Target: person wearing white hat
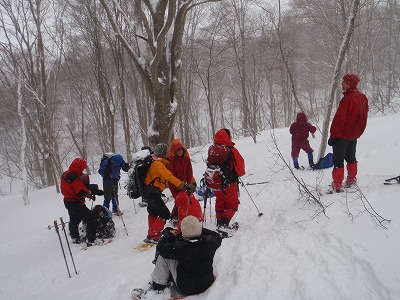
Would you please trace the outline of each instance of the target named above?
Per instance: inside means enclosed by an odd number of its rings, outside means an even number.
[[[156,260],[156,264],[152,274],[152,289],[157,290],[162,290],[166,288],[171,274],[175,284],[182,294],[187,295],[192,295],[201,293],[208,289],[215,280],[213,269],[213,260],[215,253],[220,246],[222,241],[221,237],[218,233],[202,227],[201,223],[195,216],[187,216],[182,220],[181,225],[182,235],[175,235],[176,231],[169,227],[163,230],[163,234],[157,245],[158,256]]]

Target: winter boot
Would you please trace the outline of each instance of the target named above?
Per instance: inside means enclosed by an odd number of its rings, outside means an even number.
[[[311,152],[307,153],[308,156],[309,165],[312,169],[314,167],[313,154],[313,152]]]
[[[74,238],[72,242],[72,243],[77,244],[81,244],[79,243],[83,242],[83,239],[82,241],[80,237],[76,238]]]
[[[343,168],[334,167],[332,174],[333,181],[331,185],[332,189],[337,192],[338,191],[340,191],[342,187],[342,183],[344,178],[344,168],[342,167]]]
[[[159,284],[153,281],[151,285],[150,290],[160,291],[164,290],[167,286],[168,285]]]
[[[293,162],[294,168],[298,170],[299,168],[298,158],[297,157],[293,157]]]
[[[229,220],[225,217],[220,218],[222,219],[217,220],[217,227],[220,228],[228,228],[229,224]]]
[[[356,179],[357,173],[357,162],[353,162],[355,163],[348,163],[347,166],[347,176],[346,183],[345,187],[349,187],[353,185],[357,182],[357,177]]]

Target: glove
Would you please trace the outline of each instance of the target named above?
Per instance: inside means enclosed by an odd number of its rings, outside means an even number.
[[[329,146],[333,146],[333,145],[335,141],[335,139],[329,138],[328,140],[328,144]]]
[[[125,162],[124,164],[123,162],[122,169],[123,171],[128,172],[128,171],[130,167],[130,165],[129,164]]]
[[[187,184],[185,188],[186,190],[187,191],[192,194],[193,193],[195,192],[196,188],[196,186],[194,184],[190,183],[188,184]]]
[[[182,182],[179,187],[180,190],[185,190],[187,185],[187,183],[182,181]]]
[[[175,228],[169,227],[165,227],[167,228],[164,228],[161,234],[162,235],[163,235],[169,232]]]

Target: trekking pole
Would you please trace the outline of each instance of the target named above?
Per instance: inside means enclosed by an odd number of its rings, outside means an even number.
[[[204,224],[206,224],[206,208],[207,204],[208,192],[208,188],[206,188],[203,195],[204,208],[203,215],[202,227],[204,227],[203,223]]]
[[[119,215],[120,219],[121,218],[124,228],[126,232],[127,236],[129,236],[124,220],[122,216],[122,212],[120,210],[119,206],[118,193],[115,193],[115,186],[113,186],[111,190],[113,200],[115,197],[115,201],[117,206],[117,211]]]
[[[65,262],[69,277],[70,279],[71,277],[70,271],[68,265],[68,264],[65,253],[63,246],[63,245],[59,231],[58,225],[56,219],[54,222],[54,227],[58,236],[61,247]]]
[[[400,176],[397,176],[392,178],[386,179],[385,178],[385,182],[386,182],[390,181],[395,180],[399,182],[400,180]]]
[[[117,208],[119,213],[119,217],[121,218],[124,228],[126,232],[127,236],[129,236],[127,229],[125,225],[124,218],[123,220],[122,214],[119,209],[119,203],[120,202],[116,201],[117,205]]]
[[[247,186],[253,185],[266,184],[270,182],[268,181],[263,181],[265,182],[260,182],[250,183],[246,183]]]
[[[240,182],[241,184],[245,189],[247,193],[252,201],[258,212],[258,217],[260,217],[264,214],[261,212],[260,211],[256,205],[253,199],[247,189],[245,185],[244,185],[242,180],[240,178]]]
[[[60,217],[60,221],[62,226],[62,229],[64,232],[65,237],[69,251],[73,265],[74,266],[75,274],[78,275],[78,272],[77,272],[74,260],[70,246],[67,236],[65,228],[66,223],[64,222],[62,217]]]

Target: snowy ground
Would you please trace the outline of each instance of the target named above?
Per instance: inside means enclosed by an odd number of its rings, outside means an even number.
[[[282,163],[277,157],[275,148],[269,131],[259,135],[257,145],[249,137],[234,142],[246,161],[247,174],[241,179],[245,183],[270,181],[266,184],[252,185],[241,188],[241,204],[234,220],[239,222],[241,227],[234,237],[225,240],[216,255],[214,264],[216,281],[205,294],[187,299],[374,299],[400,299],[400,201],[400,185],[383,186],[383,179],[400,175],[399,162],[400,137],[397,132],[400,122],[400,114],[390,116],[370,118],[365,134],[358,140],[359,187],[377,213],[392,222],[384,224],[388,229],[378,227],[364,207],[358,194],[325,195],[320,199],[326,207],[326,215],[317,212],[318,205],[308,204],[301,198],[296,184],[288,169],[282,169]],[[49,231],[46,227],[61,217],[68,222],[68,216],[60,194],[56,194],[54,187],[30,193],[31,205],[24,207],[21,194],[0,197],[0,233],[2,240],[0,247],[0,299],[60,299],[130,299],[131,288],[145,286],[153,267],[154,248],[144,253],[135,253],[132,249],[146,237],[147,217],[146,208],[134,207],[132,200],[126,196],[122,185],[120,191],[121,207],[124,212],[123,219],[128,235],[121,219],[115,216],[117,233],[112,243],[102,247],[97,246],[83,252],[80,245],[71,244],[78,275],[74,271],[67,248],[67,255],[72,277],[68,276],[57,235],[53,229]],[[331,168],[323,171],[294,171],[313,190],[317,186],[326,190],[331,180]],[[190,150],[198,181],[205,169],[204,160],[208,145]],[[286,159],[290,161],[290,135],[287,128],[274,131],[279,148]],[[321,136],[317,134],[315,139],[309,139],[317,154]],[[92,175],[91,183],[101,183],[99,175]],[[306,164],[307,158],[304,152],[300,155],[300,162]],[[207,224],[214,222],[207,207]],[[260,218],[256,206],[264,214]],[[102,199],[98,198],[96,202],[101,204]]]

